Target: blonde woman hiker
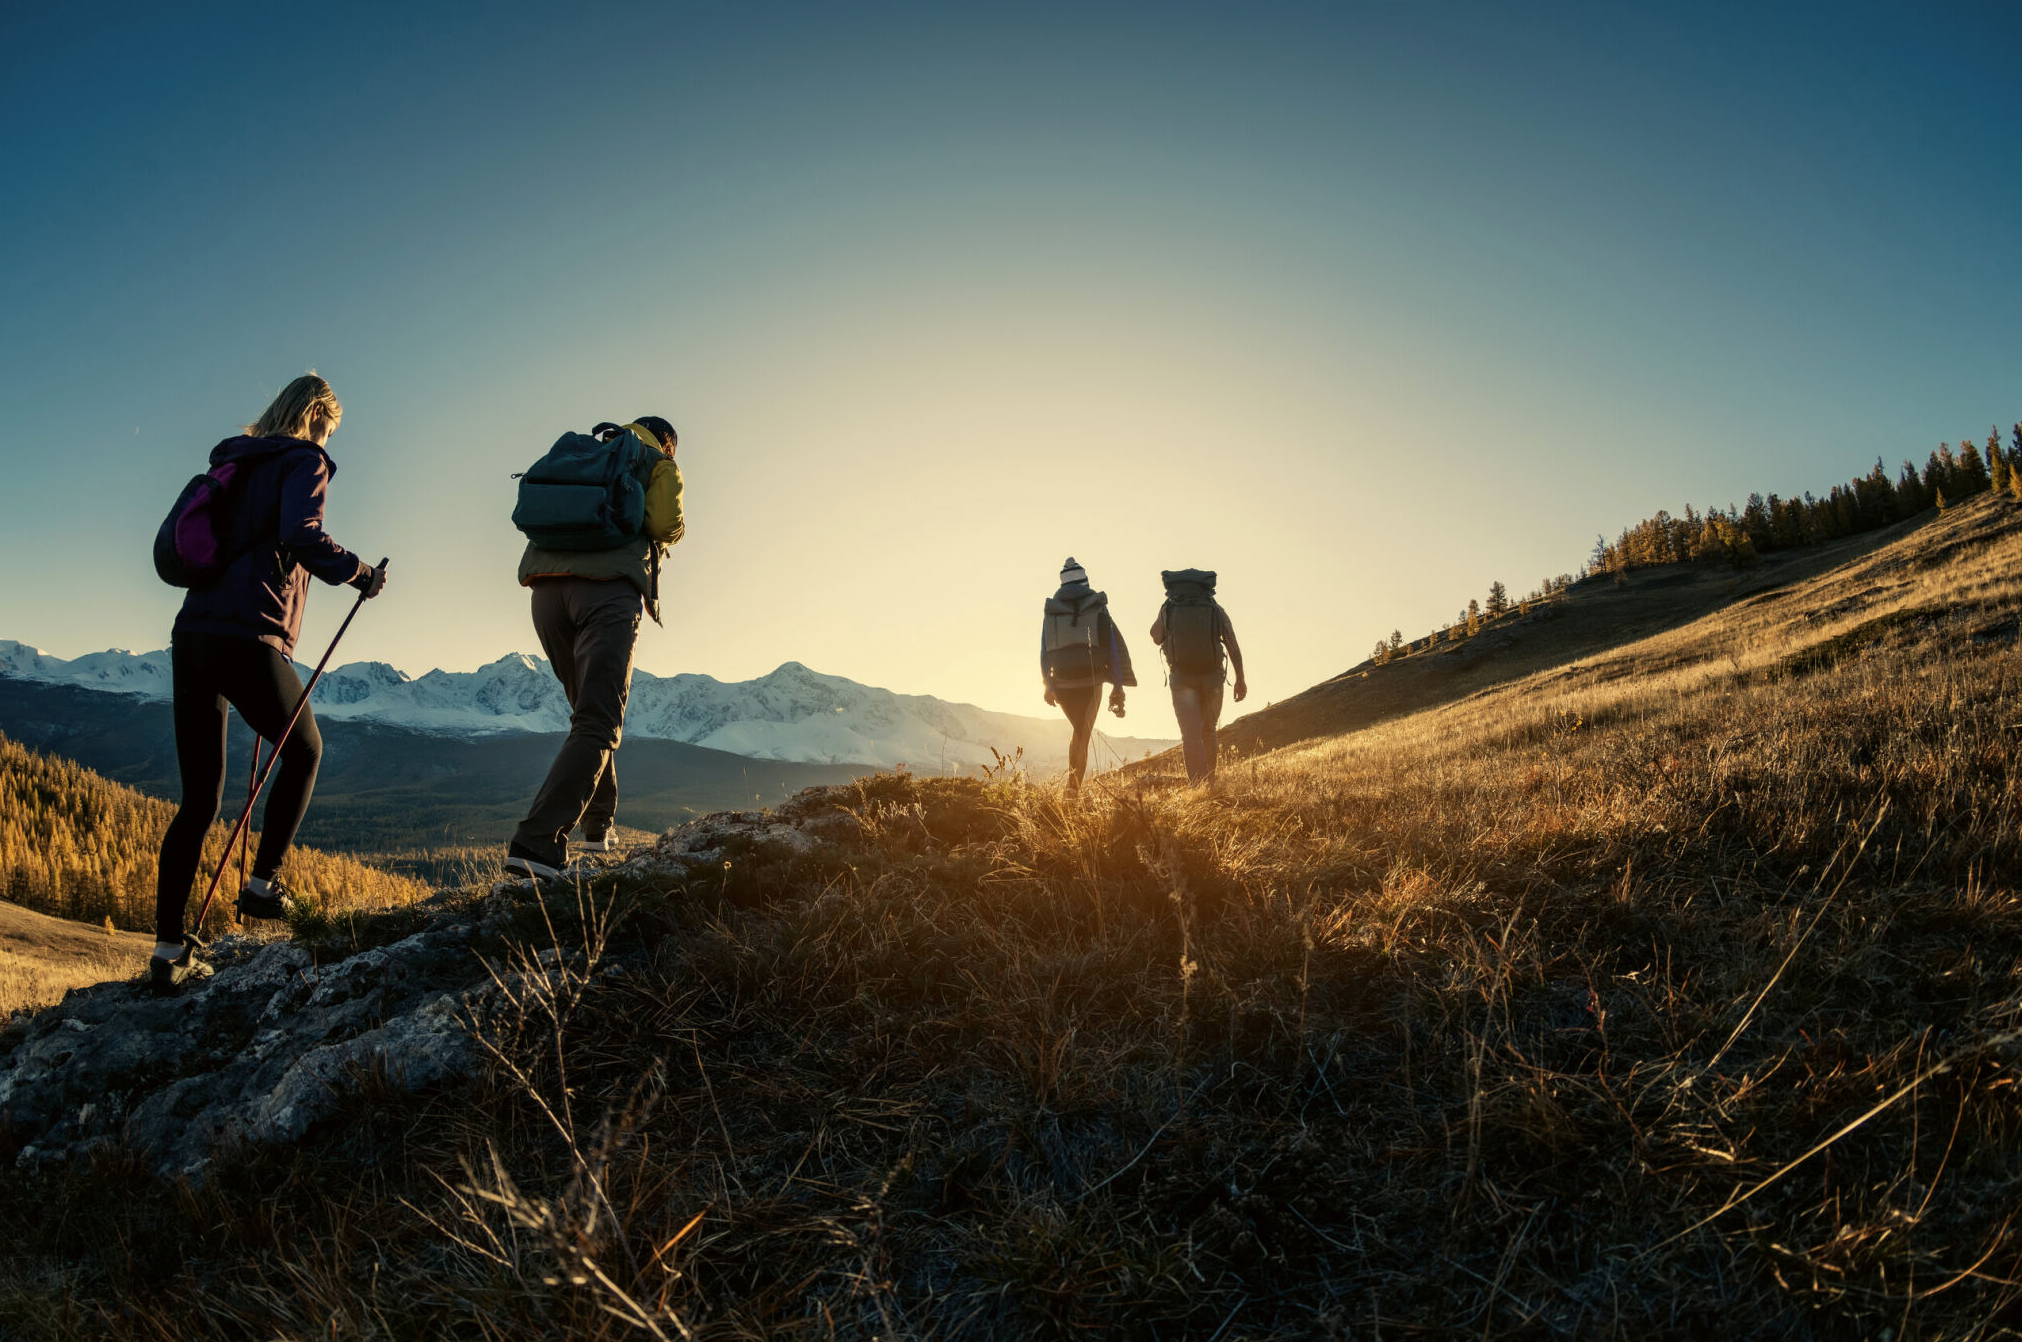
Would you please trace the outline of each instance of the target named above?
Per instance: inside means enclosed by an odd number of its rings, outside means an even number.
[[[643,614],[660,622],[659,579],[664,552],[685,534],[682,478],[674,459],[679,437],[667,419],[644,415],[627,425],[599,424],[588,435],[567,433],[523,475],[513,521],[529,539],[518,570],[520,584],[532,589],[532,616],[537,636],[564,689],[571,710],[570,729],[529,809],[509,843],[503,869],[509,878],[553,879],[567,866],[569,834],[581,824],[587,850],[609,851],[617,801],[616,752],[620,744],[636,642]]]
[[[1221,713],[1228,665],[1234,666],[1234,699],[1240,703],[1247,695],[1242,654],[1226,611],[1215,600],[1216,573],[1191,569],[1161,573],[1167,597],[1149,633],[1153,643],[1160,646],[1168,663],[1169,681],[1189,782],[1197,785],[1210,780],[1215,772],[1218,751],[1216,731]]]
[[[1076,796],[1085,776],[1090,743],[1101,706],[1103,683],[1113,684],[1108,706],[1118,718],[1125,713],[1125,686],[1137,686],[1128,651],[1107,608],[1107,594],[1091,590],[1086,571],[1070,556],[1060,572],[1060,587],[1044,604],[1041,663],[1046,703],[1062,708],[1072,728],[1067,786],[1068,796]]]
[[[150,964],[153,988],[165,994],[212,971],[194,956],[195,940],[182,925],[207,831],[218,815],[223,795],[228,704],[264,739],[283,739],[256,854],[236,902],[240,918],[284,919],[295,901],[278,874],[311,799],[323,744],[313,714],[304,703],[292,731],[286,728],[304,692],[291,660],[307,604],[311,576],[333,585],[348,584],[371,598],[382,592],[387,575],[339,544],[324,530],[325,501],[337,467],[326,447],[344,413],[327,380],[310,373],[291,381],[253,425],[212,449],[206,485],[215,501],[204,517],[207,562],[201,573],[180,573],[170,580],[191,587],[174,622],[171,647],[174,734],[182,786],[181,805],[163,837],[158,859],[156,944]]]

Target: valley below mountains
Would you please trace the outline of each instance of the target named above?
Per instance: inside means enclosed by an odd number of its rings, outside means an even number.
[[[620,824],[655,833],[712,810],[776,805],[804,787],[837,783],[900,765],[921,774],[968,774],[1022,748],[1024,767],[1042,778],[1063,768],[1068,731],[1064,718],[1030,718],[870,687],[791,663],[744,683],[636,672],[620,757]],[[356,662],[331,669],[316,689],[313,706],[325,740],[325,760],[302,840],[320,847],[360,853],[497,842],[519,818],[568,727],[567,701],[545,660],[515,653],[469,673],[434,671],[414,679],[383,663]],[[117,781],[172,801],[180,795],[170,710],[171,679],[168,652],[106,651],[66,661],[16,641],[0,640],[0,734],[84,765]],[[1097,769],[1165,750],[1171,741],[1103,736],[1095,751]],[[249,756],[250,735],[234,716],[229,743],[236,778]]]
[[[958,773],[994,763],[993,749],[1007,754],[1022,748],[1028,766],[1043,774],[1063,768],[1069,732],[1064,718],[999,713],[926,695],[900,694],[787,662],[767,675],[734,683],[695,673],[663,677],[635,669],[625,727],[627,738],[673,741],[758,760],[910,769],[925,773]],[[434,670],[414,678],[383,662],[355,662],[332,668],[315,691],[318,721],[365,723],[455,739],[568,731],[569,710],[560,686],[545,659],[514,652],[468,673]],[[117,649],[66,660],[13,640],[0,640],[0,677],[167,701],[173,688],[168,654],[165,650],[136,654]],[[1106,736],[1111,758],[1131,759],[1171,747],[1172,740]]]

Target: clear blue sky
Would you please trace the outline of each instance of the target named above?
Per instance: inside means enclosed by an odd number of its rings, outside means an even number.
[[[328,375],[346,404],[329,525],[347,546],[396,560],[390,592],[355,626],[343,656],[461,670],[535,644],[515,585],[510,479],[564,428],[658,412],[680,426],[692,521],[669,569],[669,624],[642,637],[643,667],[742,678],[790,659],[872,683],[1037,714],[1037,607],[1070,552],[1111,592],[1145,679],[1129,729],[1170,730],[1146,628],[1162,567],[1218,567],[1261,705],[1353,664],[1393,625],[1420,634],[1500,578],[1516,592],[1578,564],[1595,536],[1654,511],[1805,490],[2022,418],[2022,12],[2015,4],[1430,4],[1406,6],[673,6],[7,7],[0,28],[0,632],[61,653],[164,646],[176,603],[146,560],[159,515],[211,446],[306,367]],[[349,601],[322,590],[304,644],[313,656]]]

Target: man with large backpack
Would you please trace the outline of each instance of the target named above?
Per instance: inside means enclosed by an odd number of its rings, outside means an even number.
[[[641,613],[660,621],[659,576],[664,551],[684,535],[681,475],[673,459],[679,438],[671,424],[653,415],[625,425],[599,424],[589,435],[567,433],[522,477],[513,521],[529,539],[518,570],[520,584],[531,588],[534,629],[571,705],[570,731],[509,846],[504,868],[510,876],[553,878],[566,866],[568,835],[581,823],[586,849],[608,851],[617,800],[614,753],[619,746]]]
[[[1212,571],[1189,569],[1161,573],[1167,597],[1149,634],[1153,642],[1161,647],[1167,660],[1174,711],[1181,731],[1183,752],[1190,783],[1201,784],[1214,776],[1217,755],[1216,731],[1221,711],[1228,664],[1234,666],[1234,699],[1240,703],[1247,695],[1242,656],[1229,616],[1214,598],[1217,575]]]
[[[1067,787],[1069,796],[1076,795],[1085,775],[1089,746],[1100,709],[1102,684],[1111,682],[1110,710],[1121,718],[1125,704],[1124,687],[1137,684],[1126,647],[1108,611],[1106,593],[1092,591],[1085,570],[1070,556],[1061,570],[1059,590],[1045,601],[1041,661],[1046,703],[1062,708],[1072,726]]]

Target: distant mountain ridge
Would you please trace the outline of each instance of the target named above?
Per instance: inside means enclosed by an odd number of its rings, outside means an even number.
[[[1031,766],[1042,771],[1063,767],[1069,732],[1065,720],[998,713],[925,695],[901,695],[788,662],[767,675],[736,683],[692,673],[663,677],[635,669],[626,721],[627,736],[676,741],[762,760],[808,763],[855,763],[890,768],[903,763],[921,772],[964,771],[1022,747]],[[559,683],[544,659],[515,652],[468,673],[434,670],[414,678],[383,662],[354,662],[330,670],[316,691],[315,711],[322,720],[378,723],[433,735],[468,739],[512,733],[566,732],[568,708]],[[138,653],[115,649],[66,660],[14,640],[0,640],[0,676],[166,700],[173,686],[168,652]],[[1170,747],[1170,740],[1108,737],[1110,749],[1127,760]]]
[[[542,780],[563,737],[556,733],[503,732],[465,738],[426,734],[379,722],[325,720],[321,725],[323,755],[314,800],[300,836],[303,843],[332,851],[389,852],[495,843],[512,832]],[[170,703],[150,697],[0,675],[0,737],[73,762],[152,796],[173,802],[182,796]],[[628,737],[620,754],[620,824],[654,833],[711,811],[779,804],[804,787],[844,783],[878,771],[875,765],[758,760],[674,741]],[[241,786],[250,752],[249,734],[234,714],[228,730],[227,761]]]

